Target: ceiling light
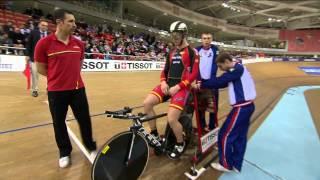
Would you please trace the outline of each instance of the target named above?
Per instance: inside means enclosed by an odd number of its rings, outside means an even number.
[[[222,3],[222,6],[226,8],[230,7],[228,4],[224,3]]]

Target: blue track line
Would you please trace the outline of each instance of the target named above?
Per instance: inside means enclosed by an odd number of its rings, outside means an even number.
[[[31,129],[39,127],[46,126],[53,124],[52,121],[51,123],[47,123],[41,124],[30,126],[19,128],[9,130],[3,131],[0,132],[0,135],[9,133],[14,132],[20,131],[23,130]]]
[[[35,128],[40,127],[51,125],[54,123],[50,122],[47,122],[49,123],[46,123],[35,125],[25,127],[13,129],[2,131],[0,131],[0,135],[9,133],[14,132],[25,130],[31,129]],[[90,117],[101,116],[99,115],[103,115],[106,113],[98,113],[100,114],[95,114],[90,116]],[[72,119],[68,119],[65,121],[72,121],[77,119],[73,118]]]

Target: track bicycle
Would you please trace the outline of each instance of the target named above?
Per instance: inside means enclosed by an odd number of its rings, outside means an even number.
[[[140,113],[136,115],[131,113],[132,112],[132,108],[125,107],[124,109],[116,111],[106,111],[105,114],[109,117],[125,120],[131,120],[133,124],[128,131],[122,132],[114,136],[105,143],[99,151],[93,164],[91,176],[93,180],[125,180],[138,179],[143,172],[147,164],[149,157],[149,146],[153,147],[156,155],[160,155],[171,151],[175,142],[175,137],[171,129],[167,125],[165,136],[160,141],[151,134],[148,133],[142,125],[142,123],[158,118],[166,116],[168,113],[163,113],[152,117],[148,117],[144,114]],[[191,135],[192,127],[192,123],[186,114],[182,113],[182,114],[179,120],[182,124],[184,131],[184,137],[187,143]]]

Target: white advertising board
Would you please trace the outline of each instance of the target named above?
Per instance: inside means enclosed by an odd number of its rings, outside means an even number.
[[[82,71],[104,72],[127,71],[153,71],[162,70],[164,66],[165,62],[151,61],[137,61],[115,60],[105,60],[89,59],[85,59]],[[25,56],[2,55],[0,55],[0,71],[23,71],[25,68]]]

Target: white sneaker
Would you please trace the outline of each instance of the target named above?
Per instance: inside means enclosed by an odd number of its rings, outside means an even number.
[[[91,151],[90,154],[90,158],[93,163],[97,155],[97,151],[95,150],[93,151]]]
[[[240,171],[234,167],[233,166],[233,171],[237,173],[240,173]]]
[[[224,167],[219,163],[211,163],[211,165],[210,163],[211,167],[219,171],[227,172],[231,172],[232,171]]]
[[[65,168],[70,165],[71,160],[70,162],[70,156],[66,156],[59,159],[59,167],[61,168]]]

